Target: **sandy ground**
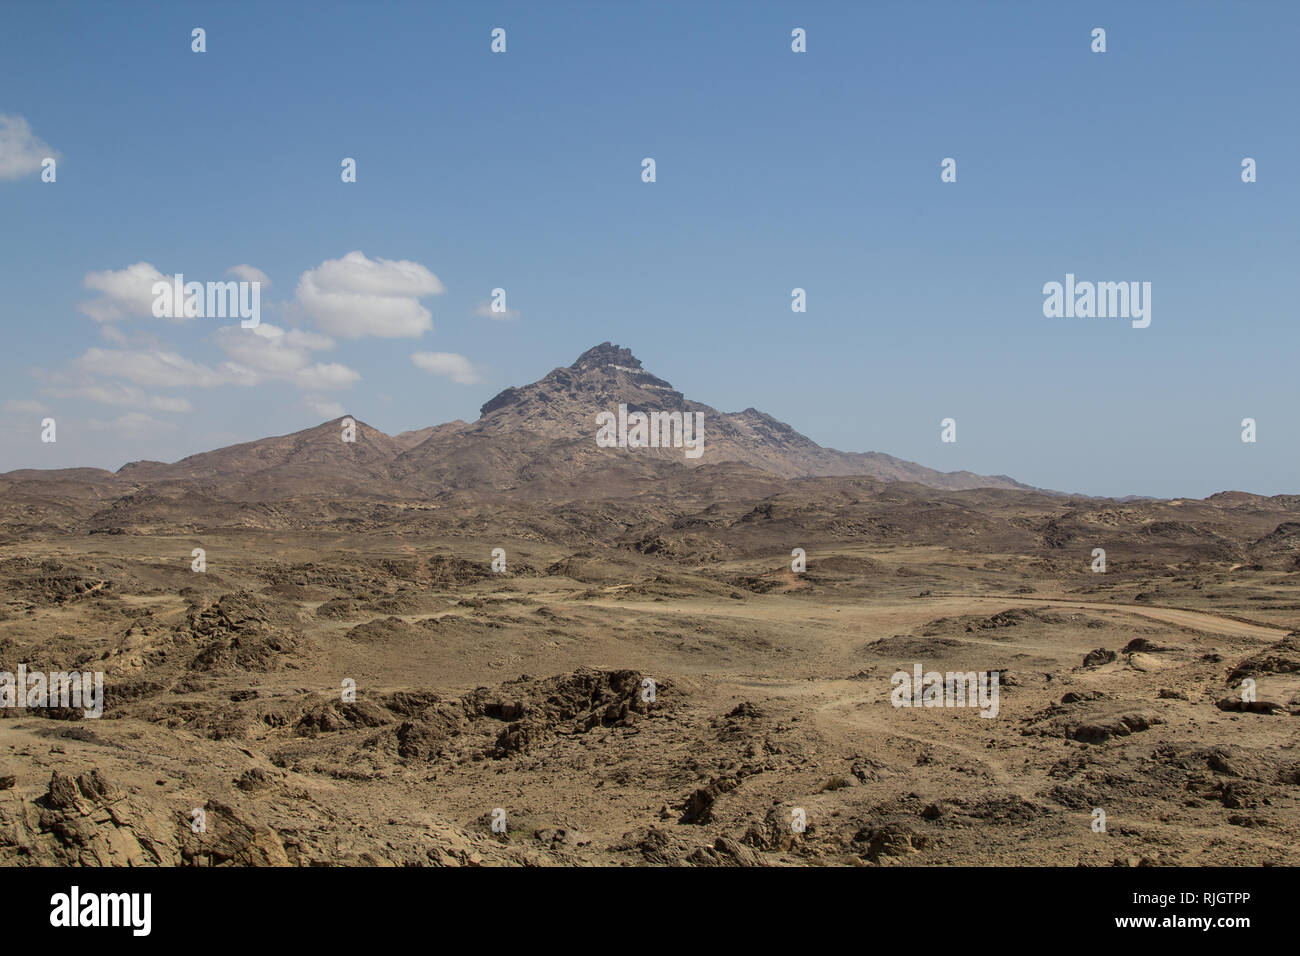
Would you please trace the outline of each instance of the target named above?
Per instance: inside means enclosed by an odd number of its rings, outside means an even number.
[[[567,549],[525,541],[511,546],[507,573],[491,573],[488,542],[242,533],[205,537],[207,572],[188,569],[189,537],[75,537],[0,553],[8,583],[0,643],[5,668],[103,670],[108,693],[104,717],[10,708],[0,726],[0,851],[4,863],[156,864],[1097,865],[1297,864],[1300,827],[1300,655],[1285,574],[1219,567],[1208,590],[1174,568],[1131,577],[1100,594],[1091,579],[1036,572],[1028,558],[931,547],[820,548],[797,575],[780,556],[700,563],[593,553],[573,562]],[[892,674],[922,671],[998,673],[998,716],[982,718],[978,707],[893,707]],[[1241,705],[1243,677],[1256,681],[1255,706]]]

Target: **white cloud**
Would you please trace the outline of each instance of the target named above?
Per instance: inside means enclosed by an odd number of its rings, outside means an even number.
[[[16,180],[40,170],[42,161],[46,156],[57,159],[61,156],[33,133],[27,120],[23,116],[0,114],[0,179]]]
[[[155,282],[172,280],[170,276],[165,276],[149,263],[142,261],[120,270],[109,270],[88,273],[83,280],[84,287],[100,293],[100,298],[80,304],[79,310],[98,322],[107,322],[133,317],[151,317],[154,298],[152,287]]]
[[[492,310],[491,303],[485,301],[480,303],[476,306],[475,313],[478,316],[500,321],[516,319],[522,315],[519,310],[508,309],[500,312]]]
[[[360,379],[359,373],[339,363],[311,363],[310,351],[333,348],[333,340],[315,333],[285,329],[263,322],[253,329],[229,326],[218,329],[216,336],[217,343],[230,358],[229,364],[257,380],[273,379],[288,381],[304,389],[324,390],[348,387]]]
[[[162,421],[140,412],[131,412],[109,421],[90,419],[87,423],[92,429],[114,431],[132,437],[149,437],[160,431],[173,431],[178,427],[175,423]]]
[[[358,372],[342,364],[314,362],[312,352],[334,347],[333,339],[311,332],[283,329],[264,322],[252,330],[228,325],[215,331],[216,342],[229,359],[214,365],[195,362],[165,348],[90,348],[69,363],[68,373],[38,374],[47,383],[45,393],[59,397],[78,398],[109,405],[120,405],[164,412],[192,412],[192,401],[182,396],[149,395],[142,388],[209,388],[225,386],[253,387],[268,381],[283,381],[308,391],[324,391],[350,387],[362,378]]]
[[[264,288],[269,288],[272,283],[268,276],[261,270],[247,264],[239,264],[228,269],[226,274],[234,276],[241,281],[258,282]]]
[[[150,263],[142,261],[120,270],[107,270],[88,273],[83,280],[83,286],[99,293],[99,298],[81,304],[78,309],[94,320],[105,323],[129,318],[154,317],[154,284],[161,281],[171,284],[174,280],[174,275],[162,273]],[[244,281],[261,283],[263,289],[270,286],[270,280],[261,270],[246,264],[232,266],[226,273]],[[183,320],[187,318],[179,304],[173,302],[171,312],[165,318]],[[192,276],[185,279],[186,284],[197,280]]]
[[[445,288],[437,276],[419,263],[406,260],[371,260],[359,251],[352,251],[340,259],[326,261],[316,268],[302,273],[296,291],[299,306],[325,331],[340,338],[381,337],[417,337],[433,328],[430,312],[419,303],[420,297],[443,294]]]
[[[413,364],[422,369],[431,373],[448,377],[459,384],[478,384],[484,380],[469,360],[463,356],[455,353],[431,352],[416,352],[411,355]]]
[[[43,414],[49,412],[49,407],[40,402],[35,400],[6,400],[1,407],[3,411],[22,414]]]
[[[146,387],[213,387],[230,384],[251,385],[257,384],[257,376],[229,362],[215,368],[190,361],[176,353],[157,349],[111,349],[91,348],[70,363],[74,369],[85,374],[123,379]]]
[[[48,394],[58,397],[81,398],[103,404],[128,406],[166,412],[189,412],[193,410],[193,404],[186,397],[149,395],[139,388],[118,382],[100,383],[90,382],[73,388],[50,388],[45,390]]]
[[[319,396],[309,396],[304,399],[303,405],[325,420],[337,419],[344,415],[345,410],[343,405],[335,401],[327,400]]]

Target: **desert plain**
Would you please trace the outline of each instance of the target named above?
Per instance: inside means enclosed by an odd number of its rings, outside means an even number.
[[[183,461],[0,475],[0,670],[103,672],[103,716],[57,707],[0,709],[0,863],[11,865],[1259,866],[1300,864],[1300,497],[1225,492],[1203,500],[1105,499],[1031,489],[1009,479],[897,473],[907,462],[843,460],[751,409],[730,420],[706,407],[706,453],[693,465],[666,451],[595,447],[593,415],[618,403],[662,402],[670,387],[608,343],[541,381],[485,404],[483,418],[390,437],[360,422],[356,442],[339,441],[340,422]],[[997,673],[997,715],[971,707],[894,707],[891,675],[923,671]],[[750,459],[710,457],[732,440]]]

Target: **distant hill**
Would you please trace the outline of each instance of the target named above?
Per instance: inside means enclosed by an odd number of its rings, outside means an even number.
[[[555,369],[534,384],[506,389],[482,406],[480,418],[460,431],[433,436],[402,454],[394,463],[394,477],[420,475],[454,481],[477,461],[483,468],[496,467],[495,480],[508,473],[517,476],[521,465],[529,464],[544,473],[549,466],[562,472],[656,460],[694,466],[736,461],[782,477],[862,476],[913,482],[949,490],[976,488],[1030,488],[1005,476],[984,476],[966,472],[942,472],[878,452],[850,453],[822,447],[788,425],[752,407],[736,413],[725,413],[685,397],[665,380],[644,369],[630,350],[606,342],[583,353],[571,366]],[[599,412],[616,413],[621,405],[629,412],[676,412],[703,415],[703,453],[697,458],[688,458],[681,448],[598,448],[595,442]]]
[[[571,366],[555,369],[533,384],[508,388],[484,404],[476,422],[455,421],[390,436],[362,421],[355,421],[355,441],[342,441],[346,416],[302,431],[228,446],[170,463],[147,461],[130,462],[115,473],[89,468],[14,471],[0,477],[9,492],[11,511],[41,501],[122,499],[100,514],[105,525],[150,523],[144,517],[180,521],[187,508],[220,510],[222,501],[247,503],[320,497],[390,500],[426,499],[439,495],[484,496],[509,491],[522,498],[618,499],[697,471],[709,480],[730,482],[848,476],[914,484],[947,491],[974,489],[1035,490],[1005,476],[986,476],[965,472],[941,472],[878,452],[850,453],[822,447],[783,422],[754,408],[728,414],[691,400],[645,368],[630,350],[607,342],[585,351]],[[617,413],[622,405],[627,413],[676,413],[702,424],[701,454],[691,458],[682,447],[600,447],[596,440],[598,414]],[[257,525],[264,519],[250,512],[240,519]]]

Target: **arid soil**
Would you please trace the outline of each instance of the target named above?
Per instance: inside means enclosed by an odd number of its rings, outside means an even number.
[[[104,670],[107,702],[102,719],[12,709],[1,724],[0,859],[7,864],[441,864],[940,865],[945,864],[1244,865],[1300,863],[1300,644],[1294,570],[1208,562],[1128,568],[1113,548],[1107,573],[1091,573],[1089,549],[1056,558],[940,547],[806,540],[807,572],[791,572],[788,533],[775,533],[765,554],[720,529],[708,557],[667,545],[650,555],[633,548],[564,548],[501,534],[432,538],[394,530],[341,534],[247,532],[173,536],[99,535],[7,544],[0,552],[4,668]],[[990,720],[973,708],[893,708],[890,675],[919,663],[926,670],[999,671],[1000,713]],[[1256,679],[1258,706],[1240,709],[1241,677]],[[207,571],[190,570],[192,548],[206,548]],[[506,572],[491,572],[492,548],[507,551]],[[191,830],[193,809],[205,809],[206,834]],[[505,810],[506,833],[491,832],[494,809]],[[343,681],[356,681],[355,702],[343,702]],[[643,701],[643,678],[655,681],[655,701]],[[804,810],[804,832],[790,826],[796,807]],[[1094,831],[1095,809],[1105,811],[1105,832]]]

